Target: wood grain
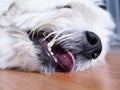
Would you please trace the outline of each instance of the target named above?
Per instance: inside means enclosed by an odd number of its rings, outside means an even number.
[[[84,71],[80,72],[74,72],[70,74],[58,73],[53,74],[49,75],[42,75],[38,73],[34,73],[18,71],[8,70],[0,70],[0,90],[120,90],[120,52],[112,52],[108,54],[106,58],[108,63],[108,65],[102,65],[96,66]]]

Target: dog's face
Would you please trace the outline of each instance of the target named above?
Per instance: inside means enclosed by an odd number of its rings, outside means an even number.
[[[20,1],[16,2],[16,6],[11,6],[10,10],[11,11],[7,14],[10,15],[12,11],[13,13],[17,13],[17,15],[13,14],[14,19],[12,25],[15,27],[12,31],[11,29],[7,31],[8,34],[10,38],[12,38],[11,42],[12,41],[11,45],[13,46],[11,50],[12,52],[16,52],[12,55],[11,55],[13,60],[9,61],[12,62],[7,64],[5,68],[15,68],[30,71],[37,71],[47,73],[53,72],[57,71],[68,72],[79,70],[82,70],[88,67],[94,58],[96,60],[99,56],[102,60],[107,50],[109,39],[110,34],[111,36],[111,32],[110,30],[114,28],[114,24],[110,16],[107,12],[96,5],[92,1],[88,0],[69,0],[65,2],[55,1],[53,0],[54,2],[47,0],[48,4],[47,5],[45,1],[40,1],[40,5],[33,0],[29,1],[31,2],[24,2],[23,6],[20,5],[24,1]],[[19,11],[17,11],[15,7],[17,7]],[[31,5],[30,3],[32,3],[32,7]]]

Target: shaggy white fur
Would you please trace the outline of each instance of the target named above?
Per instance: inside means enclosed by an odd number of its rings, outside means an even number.
[[[62,33],[65,35],[61,37],[56,40],[55,38],[51,45],[51,42],[49,47],[52,47],[55,42],[61,40],[67,39],[68,41],[72,36],[75,40],[79,36],[83,37],[82,34],[85,30],[93,32],[97,34],[100,38],[102,42],[103,49],[101,55],[94,61],[97,62],[101,60],[103,61],[106,53],[109,47],[110,36],[113,34],[113,30],[115,27],[115,25],[111,18],[110,14],[105,10],[104,10],[98,6],[100,5],[102,0],[1,0],[0,3],[0,52],[1,50],[0,57],[0,68],[3,69],[7,69],[16,68],[21,70],[30,71],[35,71],[48,73],[49,72],[53,72],[56,70],[53,67],[48,65],[49,67],[42,65],[42,61],[38,58],[37,54],[42,51],[37,49],[33,43],[29,38],[29,36],[26,32],[28,31],[33,32],[44,30],[51,32],[58,35]],[[83,70],[88,67],[92,63],[85,61],[83,62],[79,61],[79,63],[76,63],[76,70]],[[69,33],[69,35],[63,33],[71,31],[72,32],[77,32],[75,33]],[[96,2],[99,2],[97,5]],[[82,41],[82,37],[80,40]]]

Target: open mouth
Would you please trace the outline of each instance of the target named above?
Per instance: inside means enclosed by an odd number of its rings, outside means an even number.
[[[68,72],[68,73],[73,71],[75,64],[75,60],[73,54],[71,52],[61,48],[60,46],[53,46],[52,48],[53,56],[55,57],[57,65],[57,70],[56,68],[57,71]]]
[[[73,71],[75,66],[75,60],[73,54],[69,51],[62,48],[58,45],[53,45],[51,48],[51,50],[48,49],[46,41],[42,42],[39,43],[44,47],[42,48],[46,49],[44,51],[48,53],[50,57],[52,57],[57,65],[56,66],[56,72],[64,72],[69,73]]]
[[[59,45],[53,44],[53,45],[50,49],[50,51],[48,45],[47,44],[51,41],[49,39],[45,39],[45,36],[42,35],[45,35],[44,32],[40,32],[38,33],[33,34],[35,35],[31,35],[34,33],[30,33],[29,36],[32,41],[36,44],[42,46],[42,49],[43,47],[45,54],[46,52],[48,56],[53,59],[56,64],[56,72],[62,72],[69,73],[73,71],[75,66],[75,60],[73,55],[70,51],[66,50]]]
[[[48,53],[50,57],[52,57],[57,65],[56,66],[56,71],[59,72],[64,72],[68,73],[72,72],[75,66],[75,60],[73,54],[69,51],[62,48],[58,45],[53,45],[51,48],[51,50],[48,49],[46,41],[42,42],[41,38],[39,41],[40,41],[40,46],[41,44],[44,49],[44,51]]]

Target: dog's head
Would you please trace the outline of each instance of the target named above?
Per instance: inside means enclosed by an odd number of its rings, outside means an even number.
[[[26,66],[29,71],[36,71],[45,72],[45,73],[57,71],[70,72],[76,70],[82,70],[89,66],[92,60],[99,58],[103,59],[108,47],[109,37],[111,35],[111,31],[110,30],[114,28],[114,24],[108,12],[107,12],[98,6],[91,0],[62,0],[64,1],[54,0],[53,1],[47,0],[38,2],[33,0],[30,0],[30,2],[25,1],[22,3],[23,1],[18,1],[16,5],[15,6],[11,6],[11,10],[10,13],[14,11],[15,10],[16,15],[14,20],[15,22],[16,28],[22,30],[18,32],[21,32],[25,34],[20,34],[19,39],[21,43],[24,43],[21,46],[22,49],[20,49],[20,46],[16,48],[20,52],[26,52],[28,53],[22,55],[22,58],[20,57],[19,56],[19,61],[20,59],[25,58],[24,65],[20,65],[21,69],[26,69]],[[18,12],[15,7],[19,8]],[[100,58],[98,56],[101,54]],[[32,59],[32,62],[29,61]],[[27,50],[30,49],[29,51]],[[28,66],[30,65],[31,67]]]
[[[71,30],[64,30],[61,32],[56,31],[48,32],[44,29],[43,31],[37,31],[33,32],[33,31],[28,33],[30,39],[33,43],[38,51],[37,55],[38,55],[39,60],[42,61],[42,66],[46,65],[45,66],[44,68],[46,68],[49,70],[51,70],[51,67],[57,71],[70,72],[74,70],[84,69],[84,65],[91,62],[92,59],[96,59],[100,54],[102,50],[102,44],[100,39],[95,33],[88,31],[84,31],[78,30],[81,28],[71,28]]]

